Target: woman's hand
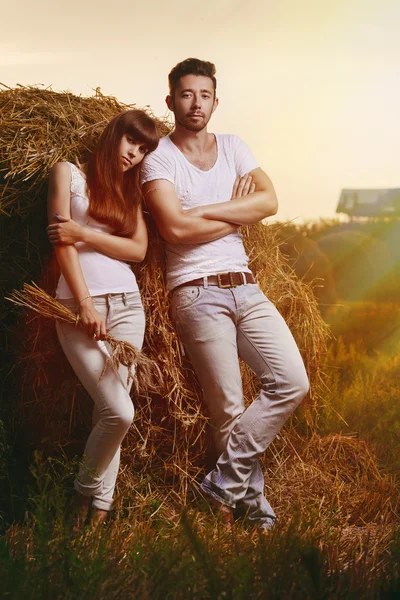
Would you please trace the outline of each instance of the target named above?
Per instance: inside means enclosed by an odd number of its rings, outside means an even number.
[[[46,229],[50,242],[54,245],[71,245],[83,240],[83,232],[84,228],[73,220],[56,213],[56,217],[59,222],[50,224]]]
[[[105,339],[107,332],[104,317],[95,309],[92,298],[90,297],[83,300],[82,301],[79,306],[79,310],[80,324],[89,337],[93,338],[94,336],[97,341]]]
[[[252,177],[248,174],[246,174],[241,177],[237,176],[233,188],[232,193],[231,200],[243,197],[253,193],[255,190],[255,185],[252,180]]]

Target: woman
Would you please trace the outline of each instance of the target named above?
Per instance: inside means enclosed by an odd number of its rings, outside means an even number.
[[[107,331],[116,338],[128,341],[140,349],[143,341],[145,318],[136,279],[128,263],[142,261],[147,251],[147,232],[141,207],[140,164],[144,155],[157,147],[159,138],[154,121],[142,110],[128,110],[115,117],[106,127],[95,150],[86,164],[57,163],[50,171],[48,200],[49,238],[54,246],[61,273],[55,296],[67,307],[79,314],[81,327],[57,322],[57,334],[65,355],[82,383],[94,401],[93,426],[85,448],[83,464],[75,481],[79,511],[77,526],[85,521],[91,502],[93,523],[98,523],[105,519],[112,505],[112,499],[119,466],[120,445],[132,422],[134,411],[129,394],[130,387],[127,383],[127,369],[121,365],[117,374],[109,367],[99,382],[109,352],[104,339]]]

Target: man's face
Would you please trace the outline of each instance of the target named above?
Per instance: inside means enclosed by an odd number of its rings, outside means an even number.
[[[174,93],[174,97],[168,96],[167,101],[168,108],[174,112],[176,122],[185,129],[196,132],[200,131],[205,128],[213,113],[217,106],[218,101],[215,97],[215,92],[213,82],[208,76],[186,75],[180,78],[179,83]]]

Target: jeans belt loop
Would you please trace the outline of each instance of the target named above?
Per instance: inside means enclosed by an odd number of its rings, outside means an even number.
[[[204,276],[206,277],[203,277],[203,286],[204,288],[208,288],[208,276]]]
[[[127,295],[124,291],[124,293],[122,293],[122,298],[124,306],[127,306]]]
[[[243,280],[243,285],[247,285],[247,283],[246,274],[243,272],[241,272],[241,273]]]

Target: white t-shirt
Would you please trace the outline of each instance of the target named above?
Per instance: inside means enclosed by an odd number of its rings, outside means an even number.
[[[191,164],[168,136],[161,139],[157,149],[144,158],[142,166],[142,183],[160,179],[164,179],[172,182],[183,209],[188,209],[198,206],[226,202],[231,198],[232,190],[237,175],[241,176],[253,170],[259,166],[247,146],[237,135],[215,134],[218,153],[216,162],[210,170],[204,171]],[[167,244],[167,288],[170,290],[181,284],[194,279],[223,272],[250,272],[248,265],[248,258],[243,247],[242,236],[238,231],[214,241],[198,244]]]
[[[138,291],[136,279],[128,263],[110,257],[96,250],[81,241],[75,244],[79,255],[79,259],[83,274],[91,296],[113,293],[121,293]],[[88,216],[89,201],[86,192],[86,181],[83,175],[75,165],[68,163],[71,168],[71,218],[82,226],[89,227],[97,231],[108,233],[114,233],[110,227],[93,219]],[[56,298],[63,299],[74,297],[62,273],[57,284]]]

